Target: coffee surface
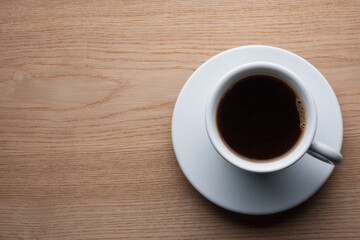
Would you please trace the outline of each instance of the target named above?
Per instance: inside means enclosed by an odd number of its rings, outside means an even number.
[[[305,126],[305,111],[304,104],[301,99],[295,91],[283,81],[273,76],[265,75],[252,75],[239,80],[227,89],[219,102],[217,112],[217,123],[218,129],[226,145],[236,153],[250,160],[264,161],[273,159],[285,154],[293,148],[301,137]]]

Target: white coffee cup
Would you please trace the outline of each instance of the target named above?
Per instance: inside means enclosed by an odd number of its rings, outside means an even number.
[[[227,161],[235,166],[245,170],[257,173],[265,173],[277,171],[289,167],[300,159],[306,153],[318,159],[331,164],[339,164],[342,160],[342,155],[324,143],[314,141],[317,125],[317,112],[315,102],[311,93],[307,87],[299,77],[291,71],[282,66],[268,62],[254,62],[239,66],[228,73],[218,82],[210,94],[206,107],[205,122],[208,136],[212,144],[219,154]],[[273,161],[253,161],[246,159],[232,151],[224,142],[218,130],[216,122],[216,116],[218,104],[225,91],[235,82],[247,76],[258,74],[266,74],[274,76],[284,81],[294,89],[301,96],[306,108],[306,126],[302,137],[294,148],[282,157]]]

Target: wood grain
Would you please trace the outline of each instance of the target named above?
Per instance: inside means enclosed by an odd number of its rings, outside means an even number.
[[[0,239],[265,239],[360,239],[360,234],[360,106],[360,2],[356,0],[344,1],[142,1],[73,1],[1,1],[0,8]],[[342,109],[344,124],[343,164],[337,167],[330,179],[314,197],[294,209],[276,215],[257,217],[237,214],[226,211],[210,203],[192,188],[183,175],[174,156],[171,140],[171,115],[177,96],[186,80],[199,65],[212,56],[224,50],[246,44],[266,44],[288,49],[307,59],[325,75],[338,97]]]

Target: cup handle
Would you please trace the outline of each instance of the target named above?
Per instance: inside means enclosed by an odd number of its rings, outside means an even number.
[[[316,158],[327,163],[330,163],[335,165],[340,163],[341,162],[343,158],[341,154],[329,146],[325,144],[320,142],[314,141],[311,145],[307,152],[307,153]]]

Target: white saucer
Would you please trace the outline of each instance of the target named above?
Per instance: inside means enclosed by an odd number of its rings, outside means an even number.
[[[299,76],[309,87],[315,99],[318,111],[318,126],[315,139],[325,143],[337,150],[341,150],[343,134],[343,129],[341,111],[336,97],[330,85],[317,69],[304,59],[288,51],[274,47],[262,46],[245,46],[228,50],[217,55],[207,61],[196,70],[187,81],[178,98],[174,109],[172,123],[172,135],[173,145],[178,162],[185,176],[198,191],[210,201],[226,209],[241,213],[257,215],[274,213],[286,210],[301,203],[313,195],[324,183],[333,171],[334,166],[318,160],[307,154],[295,164],[285,170],[268,174],[255,174],[246,172],[231,165],[224,160],[212,146],[206,132],[205,125],[205,106],[208,96],[214,85],[223,75],[239,65],[256,61],[266,61],[276,63],[289,69]]]

